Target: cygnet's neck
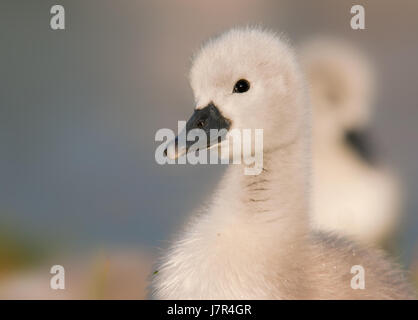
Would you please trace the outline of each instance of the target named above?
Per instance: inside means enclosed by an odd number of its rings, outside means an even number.
[[[288,227],[294,231],[299,228],[304,230],[308,224],[309,198],[309,170],[306,146],[299,137],[290,143],[272,150],[265,151],[263,155],[263,171],[258,175],[244,175],[245,163],[238,165],[230,165],[226,174],[219,187],[219,191],[216,197],[220,206],[235,205],[244,209],[227,213],[250,221],[282,225],[292,223]]]
[[[264,152],[263,170],[261,174],[254,176],[244,175],[244,165],[230,165],[213,198],[206,216],[199,220],[198,225],[190,235],[194,235],[187,242],[193,243],[194,248],[199,247],[200,267],[209,266],[214,272],[206,275],[216,288],[217,282],[229,282],[229,296],[240,298],[235,292],[243,293],[243,297],[276,298],[291,297],[292,293],[302,286],[299,278],[307,261],[306,238],[309,228],[308,214],[309,206],[309,172],[306,159],[307,151],[301,140],[296,141],[272,151]],[[204,297],[221,298],[226,292],[215,289],[209,292]],[[265,290],[264,284],[272,281],[278,290],[268,294],[269,290]],[[242,288],[242,284],[251,284],[250,288]],[[234,280],[235,275],[239,275],[238,280]],[[225,274],[225,279],[219,275]],[[192,256],[196,255],[187,251]]]
[[[289,248],[294,248],[297,252],[297,245],[301,243],[308,232],[309,226],[309,168],[307,158],[308,151],[305,142],[300,136],[289,144],[264,152],[263,167],[261,174],[252,176],[243,174],[245,165],[230,165],[225,176],[219,186],[208,211],[208,217],[217,229],[218,236],[231,236],[231,242],[239,241],[252,242],[256,251],[266,248],[267,252],[271,252],[271,245],[275,247],[278,253],[282,248],[287,255]]]
[[[269,299],[292,298],[298,292],[308,292],[305,281],[300,281],[307,264],[306,236],[308,232],[308,208],[309,210],[307,151],[301,138],[295,141],[271,151],[264,151],[263,172],[256,176],[244,175],[245,166],[231,164],[211,200],[205,213],[198,215],[185,232],[182,239],[175,244],[163,263],[156,280],[156,297],[173,298],[234,299]]]

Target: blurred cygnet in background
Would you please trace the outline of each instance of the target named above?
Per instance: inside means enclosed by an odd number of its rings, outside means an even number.
[[[325,38],[316,38],[304,44],[301,48],[302,62],[310,88],[313,113],[313,206],[311,221],[314,227],[323,230],[335,232],[367,243],[380,244],[392,236],[397,227],[399,219],[401,194],[397,178],[390,170],[382,167],[375,155],[373,145],[366,134],[373,112],[373,104],[375,89],[375,74],[370,62],[358,49],[340,40]]]

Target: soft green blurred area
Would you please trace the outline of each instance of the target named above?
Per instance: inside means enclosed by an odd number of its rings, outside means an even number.
[[[389,245],[418,280],[418,150],[416,85],[418,81],[417,55],[418,1],[363,1],[366,9],[366,31],[352,31],[349,26],[351,1],[320,0],[316,1],[265,0],[157,1],[64,0],[60,1],[2,0],[0,6],[0,298],[144,298],[146,283],[155,254],[164,247],[194,209],[202,204],[216,184],[224,169],[218,166],[160,166],[154,161],[155,133],[160,128],[176,129],[177,121],[188,119],[194,106],[187,76],[191,56],[207,38],[236,25],[260,24],[283,33],[296,45],[316,34],[329,34],[349,40],[369,53],[379,73],[378,111],[372,125],[384,160],[400,172],[405,188],[405,218],[397,238]],[[50,267],[55,264],[64,264],[69,279],[66,293],[49,290]],[[66,31],[52,31],[49,26],[50,7],[58,2],[66,9]]]
[[[28,236],[15,228],[7,227],[0,225],[0,279],[1,279],[9,274],[22,270],[22,269],[34,266],[43,261],[47,257],[48,253],[52,248],[48,248],[47,243],[41,243],[38,235],[35,241]]]

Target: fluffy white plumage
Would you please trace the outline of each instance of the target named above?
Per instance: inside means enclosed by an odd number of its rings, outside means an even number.
[[[233,122],[231,128],[264,128],[264,171],[258,176],[245,176],[241,165],[230,165],[207,206],[197,212],[178,238],[162,257],[152,280],[152,295],[158,299],[299,299],[378,298],[403,298],[412,297],[398,267],[392,264],[375,251],[361,248],[350,242],[326,234],[311,234],[308,219],[310,198],[309,113],[304,82],[293,52],[288,45],[273,33],[249,28],[232,30],[205,45],[194,60],[191,72],[191,83],[195,96],[197,110],[212,101],[224,115]],[[366,270],[366,290],[353,290],[350,286],[351,266],[361,264]],[[232,93],[235,82],[243,77],[251,83],[251,89],[241,95]]]
[[[311,216],[313,227],[321,230],[332,231],[366,243],[377,244],[391,236],[398,226],[401,200],[398,180],[394,173],[378,164],[366,161],[345,138],[349,132],[365,132],[373,113],[373,104],[375,88],[375,73],[369,59],[357,48],[343,41],[331,38],[319,37],[309,40],[301,49],[303,65],[307,75],[310,86],[313,115],[313,208]],[[370,148],[374,145],[363,145],[362,148]]]

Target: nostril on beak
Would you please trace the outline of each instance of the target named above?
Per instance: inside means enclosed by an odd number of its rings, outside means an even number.
[[[205,126],[206,120],[199,120],[197,124],[198,129],[199,128],[203,128],[204,124]]]

